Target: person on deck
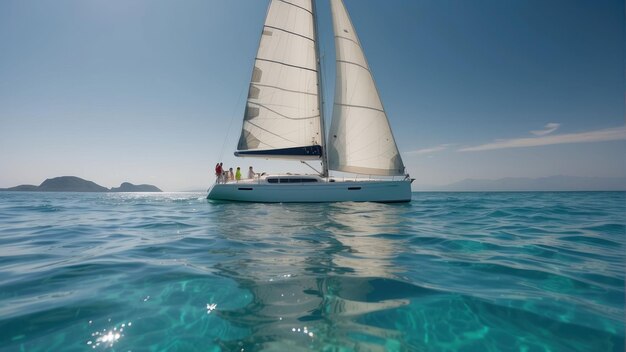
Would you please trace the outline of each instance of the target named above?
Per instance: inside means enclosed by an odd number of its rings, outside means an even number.
[[[237,181],[240,181],[242,176],[241,173],[240,167],[237,167],[236,171],[235,178]]]
[[[233,181],[234,179],[234,177],[233,168],[229,168],[228,175],[227,174],[228,181]]]
[[[254,179],[255,175],[255,173],[252,166],[250,166],[249,169],[248,174],[248,178],[250,179]]]
[[[222,168],[222,163],[218,163],[215,168],[215,172],[217,179],[217,183],[220,183],[222,180],[223,169]]]

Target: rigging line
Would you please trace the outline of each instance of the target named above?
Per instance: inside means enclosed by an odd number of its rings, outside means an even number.
[[[317,72],[317,70],[301,66],[294,65],[278,61],[274,60],[266,59],[258,57],[254,58],[259,61],[263,61],[277,64],[295,68],[306,70],[314,72]]]
[[[235,118],[236,111],[239,105],[239,101],[241,100],[243,93],[245,89],[244,85],[241,89],[238,99],[236,101],[235,106],[231,115],[231,117],[227,130],[219,155],[219,160],[222,160],[225,148],[226,143],[228,139],[229,135],[233,122]]]
[[[328,104],[325,102],[332,101],[332,100],[328,98],[330,91],[329,92],[328,88],[326,92],[322,91],[322,105],[321,109],[326,109],[324,108]],[[326,53],[326,49],[325,47],[323,53],[324,54],[320,53],[320,67],[327,64],[326,63],[326,59],[325,57]],[[322,83],[324,83],[324,87],[328,81],[327,78],[327,69],[321,69],[322,77]],[[328,115],[332,116],[332,110],[327,116],[326,111],[327,110],[323,110],[324,114],[323,115],[324,117],[328,116]],[[325,127],[327,123],[324,123]],[[327,131],[323,131],[324,134]],[[326,98],[324,99],[325,94]],[[326,128],[327,130],[330,128]],[[325,121],[326,122],[326,118]]]
[[[247,102],[250,104],[256,105],[260,107],[261,107],[286,119],[294,121],[299,121],[306,120],[319,117],[319,114],[317,115],[299,118],[288,117],[288,116],[281,114],[276,111],[271,109],[265,105],[250,101]]]
[[[273,26],[265,25],[265,28],[269,28],[277,30],[293,35],[309,40],[313,42],[315,40],[304,35],[300,34],[281,28]]]

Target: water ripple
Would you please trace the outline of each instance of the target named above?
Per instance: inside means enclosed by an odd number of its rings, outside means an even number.
[[[416,193],[412,203],[393,205],[362,203],[315,204],[244,204],[206,201],[202,193],[122,194],[26,193],[0,191],[0,351],[95,350],[261,350],[434,351],[477,350],[624,351],[626,194],[618,192],[564,193]]]

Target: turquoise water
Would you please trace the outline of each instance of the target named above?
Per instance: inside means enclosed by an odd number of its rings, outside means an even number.
[[[245,204],[208,202],[202,193],[126,194],[34,193],[0,192],[0,351],[494,351],[625,351],[625,317],[626,193],[414,193],[412,203],[391,205],[362,203],[322,204]]]

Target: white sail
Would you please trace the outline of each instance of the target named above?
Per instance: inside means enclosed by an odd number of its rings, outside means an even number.
[[[387,118],[357,37],[341,0],[331,0],[337,53],[337,85],[333,119],[328,144],[325,140],[324,125],[320,107],[321,87],[318,56],[319,48],[316,41],[314,0],[271,0],[253,72],[241,136],[236,155],[301,159],[321,159],[323,170],[320,175],[282,175],[262,174],[250,179],[224,181],[220,177],[209,191],[206,199],[247,202],[411,202],[411,178],[389,179],[350,180],[327,177],[329,165],[335,170],[365,174],[390,176],[404,174],[404,167],[393,138]]]
[[[330,0],[335,37],[336,57],[336,86],[332,120],[328,140],[328,148],[329,168],[333,170],[372,175],[404,175],[404,166],[393,136],[389,123],[368,65],[358,38],[342,0]]]
[[[318,80],[315,26],[312,0],[272,0],[269,7],[254,66],[241,135],[236,155],[285,158],[309,159],[321,157],[323,138],[321,129],[318,93]]]

